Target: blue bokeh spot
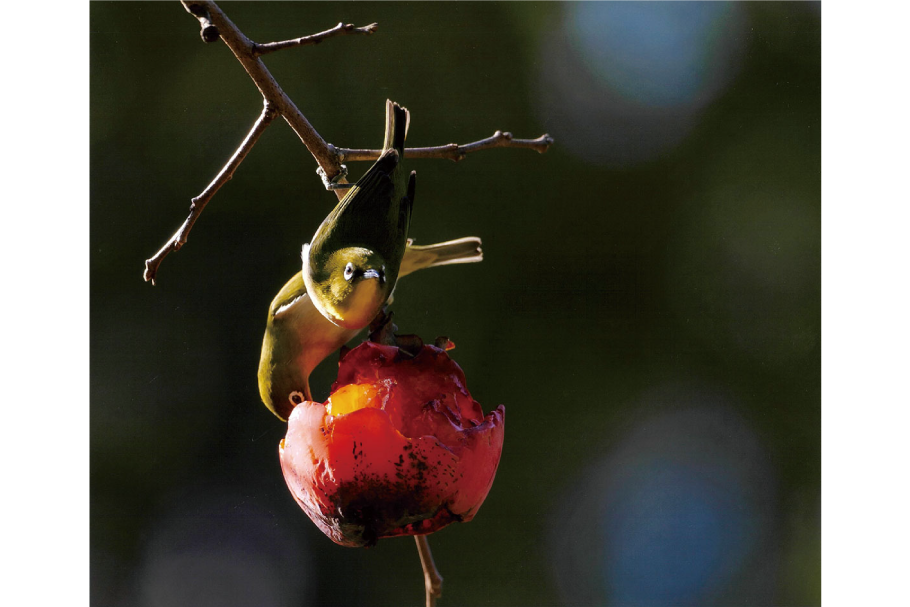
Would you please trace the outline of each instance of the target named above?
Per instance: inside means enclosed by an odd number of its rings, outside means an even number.
[[[754,539],[750,529],[754,513],[745,497],[743,485],[737,477],[721,465],[697,468],[665,461],[652,463],[619,487],[617,497],[607,507],[605,524],[602,529],[606,550],[603,573],[609,596],[615,604],[656,605],[693,605],[703,601],[729,581],[730,577],[740,566]]]
[[[649,107],[676,107],[694,104],[714,88],[714,79],[724,76],[727,58],[721,55],[730,51],[722,42],[729,31],[737,7],[732,3],[712,2],[581,2],[573,5],[568,24],[571,39],[589,70],[607,86],[626,99]]]

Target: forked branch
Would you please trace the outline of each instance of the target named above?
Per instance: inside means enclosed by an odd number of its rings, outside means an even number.
[[[170,240],[151,258],[145,261],[144,279],[154,284],[160,263],[170,252],[179,250],[186,242],[188,234],[207,203],[222,185],[229,179],[265,129],[276,115],[281,115],[298,136],[317,162],[318,172],[329,189],[346,183],[344,161],[374,160],[379,157],[380,150],[338,148],[326,142],[282,89],[261,60],[262,55],[288,48],[317,44],[329,38],[357,34],[369,35],[376,31],[377,23],[361,27],[340,23],[329,30],[291,40],[261,44],[251,41],[224,13],[215,2],[204,0],[181,0],[184,8],[200,22],[200,36],[206,43],[222,39],[250,76],[265,101],[263,112],[247,137],[212,183],[192,202],[189,216]],[[413,158],[439,158],[457,161],[463,159],[468,153],[496,147],[528,148],[544,153],[553,141],[547,134],[535,139],[514,139],[510,133],[497,131],[492,137],[468,144],[448,144],[443,146],[407,149],[407,156]],[[335,189],[336,196],[340,199],[345,195],[345,189]]]
[[[230,49],[249,75],[265,100],[269,101],[295,132],[328,176],[332,178],[341,173],[341,163],[335,153],[282,89],[261,60],[254,52],[255,43],[245,36],[214,2],[197,0],[181,0],[187,11],[197,17],[203,27],[206,19],[215,26],[221,38]]]

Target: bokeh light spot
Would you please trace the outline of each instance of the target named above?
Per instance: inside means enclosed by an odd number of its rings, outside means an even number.
[[[145,607],[166,607],[177,605],[224,607],[252,605],[272,605],[276,607],[299,605],[308,591],[313,591],[316,584],[305,547],[291,534],[284,533],[272,515],[251,503],[248,498],[228,490],[220,491],[210,486],[202,490],[188,489],[175,494],[152,529],[138,576],[136,604]]]
[[[719,466],[698,469],[679,465],[671,461],[654,462],[642,471],[623,488],[622,498],[606,512],[607,524],[601,529],[609,551],[604,566],[606,582],[615,601],[622,604],[685,604],[699,598],[705,589],[725,582],[732,572],[729,566],[738,564],[749,540],[744,518],[752,514],[750,507],[742,498],[744,491],[739,479]]]
[[[552,135],[577,156],[590,163],[616,167],[627,167],[658,158],[680,144],[697,124],[702,110],[728,87],[739,68],[746,22],[745,13],[736,3],[565,3],[563,24],[543,39],[539,57],[539,111]]]
[[[565,604],[674,605],[721,604],[725,601],[760,604],[771,599],[771,584],[751,585],[751,559],[757,554],[765,554],[774,531],[775,484],[766,450],[748,423],[734,412],[733,402],[708,390],[691,387],[668,387],[643,395],[638,407],[664,409],[626,432],[611,452],[581,475],[555,508],[551,524],[551,557],[558,584]]]
[[[730,35],[735,31],[739,9],[734,3],[700,2],[684,3],[588,2],[572,4],[567,26],[581,57],[592,73],[625,98],[646,106],[674,106],[687,105],[705,100],[725,83],[738,53],[737,40]]]

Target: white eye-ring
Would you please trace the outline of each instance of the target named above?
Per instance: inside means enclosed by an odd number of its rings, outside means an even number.
[[[291,404],[296,406],[298,404],[302,403],[305,399],[303,393],[299,391],[294,391],[289,394],[288,398]]]
[[[344,270],[344,280],[348,281],[352,280],[355,270],[353,263],[348,263]]]

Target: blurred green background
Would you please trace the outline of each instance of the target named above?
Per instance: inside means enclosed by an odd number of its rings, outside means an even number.
[[[473,234],[484,239],[483,264],[440,268],[410,277],[398,286],[394,308],[400,332],[452,337],[472,394],[488,411],[504,403],[508,412],[503,458],[491,493],[473,523],[450,526],[430,538],[445,583],[442,605],[820,605],[820,325],[821,11],[819,3],[224,3],[220,6],[250,38],[262,42],[294,38],[344,22],[379,23],[378,33],[279,52],[263,59],[284,89],[327,141],[344,147],[376,147],[381,143],[385,99],[400,101],[412,114],[409,144],[416,146],[475,141],[502,129],[524,138],[550,133],[557,142],[544,156],[525,150],[489,150],[460,161],[412,160],[419,184],[411,235],[424,244]],[[424,601],[419,561],[411,539],[382,540],[374,549],[339,548],[321,534],[292,500],[279,469],[276,449],[286,427],[259,402],[255,376],[268,303],[299,266],[300,248],[335,203],[315,175],[316,164],[284,121],[276,121],[199,219],[187,246],[163,262],[156,287],[142,281],[143,264],[179,226],[193,197],[213,178],[261,112],[261,96],[225,45],[201,43],[196,21],[176,2],[91,3],[91,597],[92,605],[418,605]],[[333,356],[313,376],[315,396],[325,398],[337,366]],[[369,165],[351,165],[353,179]]]

